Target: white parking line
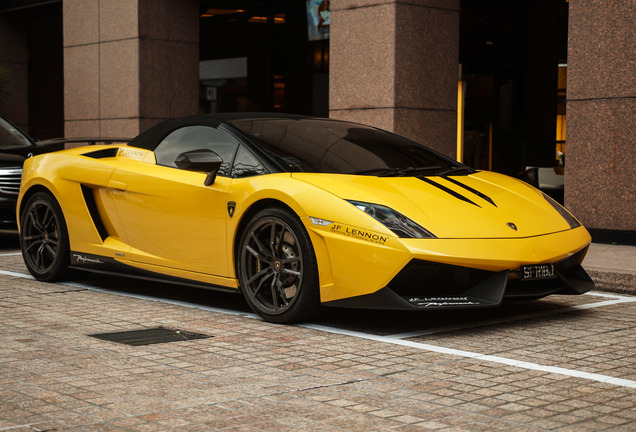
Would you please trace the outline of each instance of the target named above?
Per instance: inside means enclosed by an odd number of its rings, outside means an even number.
[[[2,253],[1,252],[0,257],[5,256],[14,256],[21,255],[21,252],[18,252],[14,253]]]
[[[502,357],[444,347],[405,340],[406,334],[383,336],[313,324],[304,324],[298,326],[305,328],[379,342],[402,346],[433,352],[518,367],[525,369],[545,372],[590,380],[623,387],[636,388],[636,381],[559,367],[544,365]],[[261,319],[256,314],[206,306],[192,303],[159,298],[110,290],[79,283],[65,282],[60,285],[140,299],[204,310],[255,319]],[[586,309],[636,301],[636,297],[632,297],[595,293],[590,293],[595,296],[613,298],[613,300],[559,309],[562,311]],[[34,279],[29,275],[10,271],[0,270],[0,274],[19,278]],[[491,320],[501,322],[506,320]],[[532,316],[537,314],[526,314]]]
[[[601,292],[588,292],[584,294],[588,296],[593,296],[609,298],[622,299],[629,299],[631,298],[635,300],[636,302],[636,298],[632,297],[627,297],[623,295],[614,294],[610,294]]]
[[[19,278],[34,279],[31,275],[15,272],[4,270],[0,270],[0,274],[3,275],[15,277]]]
[[[34,428],[37,425],[44,423],[45,422],[39,422],[37,423],[28,424],[22,425],[18,425],[0,428],[0,432],[5,431],[9,431],[15,429],[23,428],[27,428],[29,430],[38,430]]]
[[[586,379],[623,387],[636,388],[636,381],[612,377],[605,375],[592,373],[552,366],[541,365],[534,363],[490,355],[455,349],[399,339],[389,336],[381,336],[311,324],[301,325],[302,327],[343,335],[408,347],[439,353],[469,358],[532,370],[539,371]]]

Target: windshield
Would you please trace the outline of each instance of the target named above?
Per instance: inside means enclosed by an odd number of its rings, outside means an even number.
[[[24,135],[20,130],[7,121],[0,117],[0,150],[8,150],[18,148],[28,147],[32,145],[32,143],[29,138]]]
[[[410,175],[433,175],[439,172],[451,172],[462,165],[417,143],[385,131],[357,124],[324,119],[303,118],[297,119],[253,119],[229,120],[230,124],[245,133],[279,165],[283,171],[397,176]]]

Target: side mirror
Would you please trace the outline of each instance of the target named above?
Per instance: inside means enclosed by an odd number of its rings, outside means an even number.
[[[194,150],[182,153],[175,159],[175,165],[180,169],[199,172],[206,172],[208,175],[204,183],[206,187],[213,184],[217,174],[223,162],[222,158],[218,154],[213,151],[205,149],[201,149],[199,150]]]

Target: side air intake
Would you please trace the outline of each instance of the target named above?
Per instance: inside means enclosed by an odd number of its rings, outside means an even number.
[[[109,235],[99,213],[95,199],[94,190],[84,185],[81,186],[81,187],[85,202],[89,211],[92,221],[100,236],[103,242]]]

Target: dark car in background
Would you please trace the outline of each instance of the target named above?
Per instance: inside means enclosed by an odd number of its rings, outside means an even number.
[[[64,149],[64,142],[36,142],[12,123],[0,116],[0,229],[16,229],[16,217],[15,208],[19,191],[22,172],[23,161],[34,155]]]
[[[128,141],[128,138],[77,138],[69,139],[61,138],[39,141],[34,140],[8,120],[0,116],[0,229],[16,229],[16,206],[21,180],[23,163],[26,159],[39,154],[52,152],[64,149],[66,143],[86,143],[90,144]]]

